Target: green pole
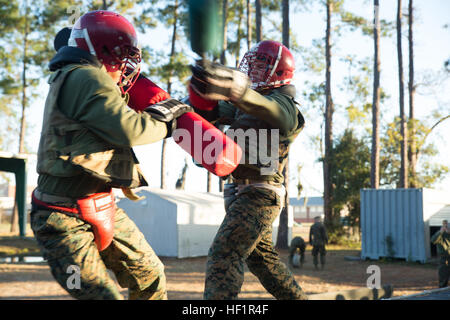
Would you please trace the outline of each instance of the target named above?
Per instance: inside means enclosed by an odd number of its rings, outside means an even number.
[[[24,238],[26,234],[27,216],[26,195],[27,183],[26,160],[17,168],[15,175],[16,179],[16,196],[18,208],[19,218],[19,226],[20,238]]]
[[[18,210],[19,220],[19,227],[20,237],[24,238],[26,234],[27,214],[26,199],[27,181],[26,158],[4,157],[0,157],[0,171],[12,172],[15,174],[16,186],[16,202]]]

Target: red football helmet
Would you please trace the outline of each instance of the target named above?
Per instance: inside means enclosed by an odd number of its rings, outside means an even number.
[[[99,61],[103,64],[108,72],[113,72],[118,70],[122,71],[118,85],[124,94],[129,90],[136,80],[140,71],[141,53],[138,47],[137,36],[134,28],[132,24],[122,16],[116,13],[108,11],[99,10],[89,12],[80,17],[76,22],[72,29],[68,44],[70,46],[77,47],[86,51],[97,57]]]
[[[295,64],[293,56],[287,47],[280,43],[279,42],[266,40],[258,43],[245,54],[240,63],[239,68],[241,71],[248,75],[252,83],[251,87],[257,90],[262,89],[275,88],[290,83],[293,77],[295,68]]]

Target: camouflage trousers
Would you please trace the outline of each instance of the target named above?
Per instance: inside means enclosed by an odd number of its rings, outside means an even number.
[[[246,263],[250,271],[258,278],[265,289],[277,299],[308,299],[285,264],[281,262],[279,257],[272,244],[272,224],[280,211],[280,200],[274,191],[261,188],[247,187],[240,192],[232,201],[226,201],[226,215],[209,250],[206,273],[204,299],[217,300],[236,299],[241,289],[244,279],[244,263]]]
[[[55,211],[39,210],[31,212],[31,226],[38,243],[50,267],[52,275],[61,286],[73,297],[77,299],[114,300],[123,299],[115,282],[110,276],[107,269],[112,271],[121,287],[129,289],[129,299],[167,299],[164,266],[145,239],[143,235],[122,209],[118,208],[115,215],[114,237],[112,243],[104,250],[99,252],[95,243],[91,226],[75,216]],[[79,275],[79,286],[74,285],[73,276],[76,270]]]
[[[326,258],[326,250],[325,245],[321,244],[322,245],[314,245],[312,249],[313,263],[316,267],[318,265],[319,261],[319,255],[320,257],[320,262],[323,268],[324,264],[325,266]]]

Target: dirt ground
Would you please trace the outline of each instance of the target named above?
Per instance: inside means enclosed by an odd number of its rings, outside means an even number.
[[[379,265],[381,272],[381,285],[391,284],[394,288],[394,296],[417,293],[421,291],[437,288],[437,264],[433,262],[424,264],[401,261],[369,261],[349,260],[344,257],[358,257],[360,250],[328,246],[327,265],[323,271],[315,271],[312,262],[311,247],[307,247],[305,265],[300,269],[292,269],[294,276],[305,292],[309,294],[361,288],[366,286],[367,279],[371,275],[366,272],[369,265]],[[72,299],[54,280],[46,263],[42,262],[28,263],[5,263],[0,261],[0,299]],[[206,257],[187,258],[183,259],[160,257],[164,264],[167,278],[168,298],[174,300],[195,300],[202,299],[206,261]],[[260,284],[257,278],[246,269],[244,282],[239,299],[274,299]],[[0,243],[0,253],[7,250],[12,244],[4,239]],[[280,250],[280,256],[283,262],[287,263],[288,255],[287,250]],[[305,237],[302,230],[297,229],[293,235],[299,234]],[[123,289],[124,298],[127,298],[127,290]],[[31,253],[33,249],[28,248],[26,252]]]

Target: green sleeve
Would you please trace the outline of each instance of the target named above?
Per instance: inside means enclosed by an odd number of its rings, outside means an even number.
[[[254,116],[270,124],[272,127],[280,129],[282,134],[287,134],[296,129],[298,125],[297,110],[292,98],[287,95],[280,93],[275,90],[270,94],[265,97],[252,89],[248,89],[240,101],[235,103],[236,107],[246,113]]]
[[[70,74],[63,87],[58,101],[61,111],[71,118],[78,121],[101,138],[114,145],[128,147],[152,143],[163,139],[167,134],[167,125],[163,122],[158,121],[154,119],[147,113],[138,113],[128,107],[125,101],[122,97],[119,89],[110,77],[105,72],[98,68],[92,67],[83,67],[75,70]]]

